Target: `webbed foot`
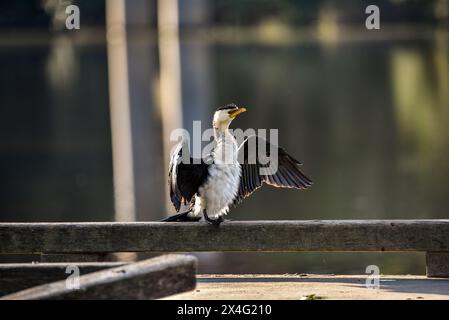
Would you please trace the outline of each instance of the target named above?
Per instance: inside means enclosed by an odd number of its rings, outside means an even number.
[[[207,214],[205,210],[204,212],[204,217],[207,222],[217,227],[223,222],[224,222],[224,220],[222,216],[220,216],[220,217],[216,219],[211,219]]]

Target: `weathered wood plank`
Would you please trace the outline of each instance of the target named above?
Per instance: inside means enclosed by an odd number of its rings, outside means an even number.
[[[449,278],[449,252],[426,252],[426,273],[428,277],[442,277]]]
[[[150,222],[114,223],[0,223],[0,253],[87,253],[110,252],[140,252],[144,251],[161,252],[220,251],[449,251],[449,220],[329,220],[325,221],[254,221],[226,222],[217,227],[204,223],[172,223]]]
[[[80,288],[67,288],[66,280],[51,283],[42,285],[1,297],[0,300],[57,299],[154,299],[164,297],[173,294],[193,290],[196,284],[195,278],[197,261],[195,257],[183,255],[166,255],[125,265],[118,267],[91,273],[79,277]]]
[[[110,254],[102,253],[86,253],[76,254],[78,253],[72,254],[68,253],[62,254],[47,254],[43,253],[41,256],[41,262],[56,262],[54,263],[63,262],[100,262],[113,261],[114,257]]]
[[[35,286],[66,279],[70,274],[67,267],[73,263],[9,263],[7,264],[0,264],[0,296],[26,289]],[[102,262],[100,263],[77,263],[75,264],[79,269],[81,275],[109,268],[121,266],[125,264],[121,262]]]

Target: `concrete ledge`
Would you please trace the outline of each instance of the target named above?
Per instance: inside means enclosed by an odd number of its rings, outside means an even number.
[[[319,275],[313,274],[291,275],[198,275],[196,290],[186,293],[178,294],[163,299],[171,300],[186,299],[201,300],[216,299],[220,300],[261,299],[275,300],[279,299],[296,300],[321,299],[348,299],[363,300],[372,299],[423,300],[438,299],[449,300],[449,279],[429,279],[424,276],[381,276],[378,289],[366,288],[367,275]]]

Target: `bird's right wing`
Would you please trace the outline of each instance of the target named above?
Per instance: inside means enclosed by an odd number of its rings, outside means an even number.
[[[170,194],[170,198],[177,212],[178,212],[182,204],[188,204],[197,192],[199,187],[205,182],[208,176],[208,164],[204,163],[204,161],[195,161],[191,158],[188,146],[185,141],[181,141],[175,148],[170,161],[169,168],[169,175],[168,179]]]

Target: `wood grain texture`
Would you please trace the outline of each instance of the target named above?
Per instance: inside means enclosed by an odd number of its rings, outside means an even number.
[[[449,252],[426,252],[426,275],[429,277],[440,277],[449,278]]]
[[[113,256],[111,254],[101,253],[90,253],[72,254],[68,253],[62,254],[51,254],[53,253],[48,254],[42,253],[40,262],[49,262],[47,263],[53,262],[57,263],[74,262],[100,262],[115,261]]]
[[[65,279],[70,275],[66,272],[66,268],[74,263],[9,263],[7,264],[0,264],[0,296],[26,289],[31,287],[40,285]],[[78,263],[74,264],[79,267],[80,275],[82,275],[105,269],[125,265],[121,262],[104,262],[99,263]]]
[[[119,267],[108,269],[87,274],[79,277],[80,289],[67,288],[65,280],[55,282],[34,287],[8,295],[1,297],[0,300],[72,299],[154,299],[194,289],[196,284],[195,278],[197,261],[195,257],[184,255],[167,255],[124,265]]]
[[[0,253],[97,253],[120,252],[180,252],[203,251],[449,251],[449,220],[316,220],[311,221],[254,221],[224,222],[218,227],[203,223],[164,223],[160,222],[102,223],[0,223]]]

